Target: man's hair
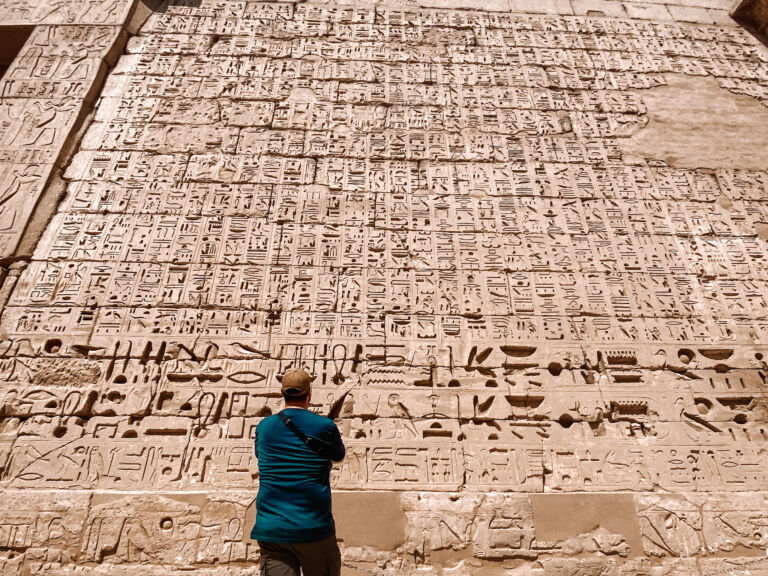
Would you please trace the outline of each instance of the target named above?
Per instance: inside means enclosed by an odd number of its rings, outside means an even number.
[[[303,394],[299,395],[288,395],[284,392],[282,392],[283,399],[287,402],[303,402],[308,398],[308,393]]]

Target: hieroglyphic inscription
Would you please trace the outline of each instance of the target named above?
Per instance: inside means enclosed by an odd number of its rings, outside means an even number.
[[[622,145],[654,117],[644,96],[676,74],[715,78],[725,94],[766,95],[768,56],[738,27],[459,10],[358,7],[267,2],[179,1],[155,11],[108,73],[93,115],[64,171],[67,193],[9,296],[0,321],[0,483],[25,500],[0,528],[0,569],[52,574],[70,564],[89,576],[105,566],[229,575],[258,558],[245,521],[259,478],[252,443],[257,423],[281,409],[278,375],[299,365],[314,374],[313,409],[335,417],[348,448],[347,459],[331,472],[336,490],[399,493],[405,542],[395,551],[349,545],[344,557],[393,574],[440,573],[447,557],[467,560],[467,576],[501,562],[509,574],[701,574],[702,561],[720,567],[766,547],[765,491],[768,486],[768,244],[768,172],[734,166],[689,166],[629,154]],[[50,3],[48,14],[19,2],[9,4],[10,16],[44,21],[3,81],[0,103],[0,233],[14,238],[54,167],[71,130],[112,56],[121,29],[105,25],[124,12],[121,2]],[[625,498],[635,529],[619,533],[609,522],[547,538],[531,494]],[[69,492],[83,502],[62,507],[57,495]]]
[[[4,259],[13,257],[46,186],[58,173],[63,162],[67,161],[68,141],[88,110],[106,73],[107,67],[116,56],[115,49],[124,33],[119,25],[56,25],[58,20],[45,17],[36,20],[25,12],[26,8],[4,5],[0,10],[10,10],[8,17],[12,22],[18,9],[24,24],[46,23],[36,27],[0,83],[0,256]],[[50,8],[57,11],[74,3],[62,2]],[[121,1],[113,4],[124,7],[128,3]],[[88,10],[95,7],[90,2]]]

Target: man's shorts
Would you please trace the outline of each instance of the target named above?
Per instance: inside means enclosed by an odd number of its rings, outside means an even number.
[[[300,569],[304,576],[339,576],[341,568],[341,557],[335,535],[326,539],[314,542],[298,543],[274,543],[258,541],[261,552],[261,576],[300,576]]]

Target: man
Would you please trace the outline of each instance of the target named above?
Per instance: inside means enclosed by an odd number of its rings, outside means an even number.
[[[299,576],[301,570],[304,576],[339,576],[341,565],[340,553],[335,536],[335,526],[332,514],[330,482],[331,461],[338,462],[345,457],[345,449],[339,431],[332,420],[315,414],[308,410],[311,394],[311,377],[304,370],[289,370],[283,376],[281,389],[286,409],[265,419],[256,427],[255,450],[259,468],[260,484],[257,500],[257,517],[250,537],[258,541],[261,552],[261,576]]]

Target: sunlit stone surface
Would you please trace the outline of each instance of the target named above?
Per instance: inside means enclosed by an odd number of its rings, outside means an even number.
[[[348,458],[333,471],[336,515],[345,563],[382,574],[413,576],[643,576],[768,575],[768,275],[768,49],[727,17],[728,2],[696,0],[666,4],[595,0],[318,4],[212,0],[176,2],[3,0],[0,26],[31,26],[29,39],[0,81],[0,447],[0,572],[5,576],[233,576],[257,572],[258,547],[248,539],[259,477],[251,440],[260,419],[280,409],[278,374],[300,365],[315,374],[314,409],[335,418],[348,446]]]

